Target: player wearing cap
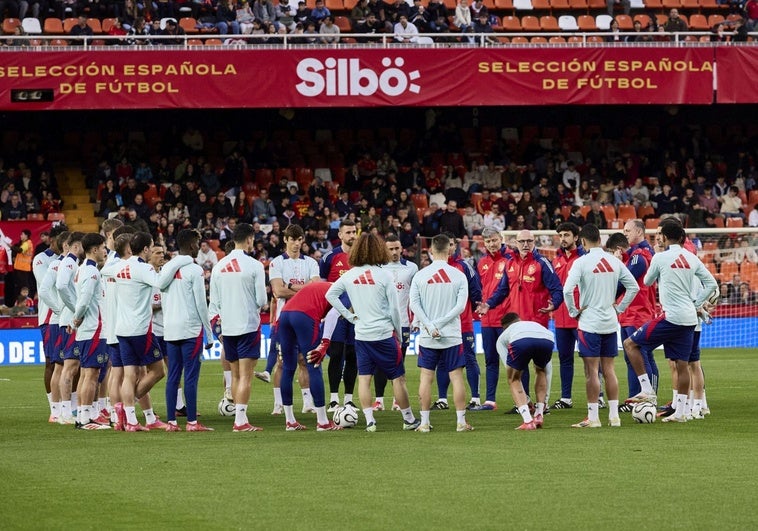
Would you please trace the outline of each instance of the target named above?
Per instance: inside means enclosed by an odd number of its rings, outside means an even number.
[[[402,330],[396,291],[391,274],[382,268],[389,260],[386,246],[380,237],[369,232],[361,234],[351,248],[349,258],[352,268],[341,276],[327,292],[326,297],[330,304],[347,320],[355,325],[355,346],[358,364],[359,388],[359,397],[369,432],[376,432],[376,426],[371,399],[371,379],[376,369],[383,370],[393,385],[394,396],[400,406],[404,421],[403,430],[415,430],[421,422],[414,417],[409,401],[405,378],[405,373],[399,340]],[[348,310],[339,298],[345,292],[349,295],[353,310]]]
[[[410,306],[420,329],[417,363],[421,371],[419,389],[421,420],[417,431],[424,433],[430,432],[431,386],[436,370],[446,370],[453,387],[454,402],[457,419],[457,431],[461,432],[474,430],[466,420],[466,392],[462,373],[465,362],[461,332],[461,315],[468,300],[468,280],[464,274],[447,263],[451,241],[446,235],[441,234],[432,238],[430,250],[433,260],[431,264],[420,271],[412,280],[410,292]],[[441,361],[444,368],[437,368]]]
[[[224,353],[231,366],[232,372],[232,385],[235,407],[235,422],[233,428],[234,432],[262,431],[262,428],[249,424],[247,411],[251,388],[251,382],[256,364],[260,356],[260,310],[267,302],[264,266],[258,261],[245,253],[251,252],[254,242],[254,229],[250,224],[241,223],[235,228],[232,238],[235,244],[235,249],[216,264],[211,272],[209,315],[219,316],[223,338]]]
[[[183,256],[191,257],[193,262],[180,267],[162,293],[161,299],[164,318],[164,332],[168,361],[168,375],[166,383],[166,397],[168,424],[165,431],[174,432],[181,430],[176,420],[177,400],[182,373],[184,373],[184,390],[186,394],[187,431],[197,432],[214,430],[197,422],[197,404],[198,382],[201,365],[203,347],[209,348],[212,341],[212,333],[205,295],[203,268],[194,262],[199,248],[200,235],[196,231],[184,229],[177,234],[177,246],[180,253],[163,267],[173,267],[172,262]]]
[[[547,387],[547,381],[545,367],[550,361],[552,355],[554,340],[552,332],[540,324],[532,321],[521,321],[517,313],[511,312],[503,316],[501,320],[503,331],[498,338],[496,347],[499,355],[506,368],[506,372],[512,396],[518,412],[522,416],[523,422],[516,430],[534,430],[542,427],[544,407],[546,399]],[[527,369],[530,361],[534,362],[536,374],[535,379],[535,397],[536,401],[534,418],[530,412],[529,399],[521,381],[521,372]]]
[[[599,229],[593,224],[587,224],[580,230],[580,238],[587,254],[577,259],[568,275],[563,289],[564,299],[570,316],[578,319],[578,334],[579,350],[585,366],[588,417],[573,426],[579,428],[596,428],[602,425],[599,419],[599,404],[600,382],[598,372],[601,368],[604,377],[609,409],[609,424],[614,427],[621,425],[618,413],[618,382],[614,367],[614,359],[618,354],[617,330],[618,326],[618,314],[625,310],[639,291],[635,279],[620,260],[602,248]],[[616,305],[616,290],[620,282],[626,291],[622,300]],[[577,285],[579,289],[579,307],[575,304],[573,294]]]
[[[645,370],[641,347],[652,349],[663,344],[667,358],[674,361],[677,374],[677,394],[674,413],[662,420],[669,422],[686,422],[685,410],[690,388],[689,361],[691,356],[695,328],[698,323],[698,313],[707,299],[717,286],[716,281],[697,256],[682,247],[685,237],[684,229],[678,223],[661,223],[660,232],[665,250],[654,255],[644,281],[648,287],[659,280],[659,296],[663,312],[661,316],[641,327],[623,343],[640,382],[642,390],[639,394],[631,398],[629,402],[649,401],[655,403],[656,397]],[[692,297],[693,283],[696,278],[702,282],[703,290],[694,301]]]

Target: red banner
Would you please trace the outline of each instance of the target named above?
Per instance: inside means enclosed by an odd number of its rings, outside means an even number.
[[[11,245],[18,243],[20,239],[21,230],[28,229],[31,233],[31,240],[35,246],[40,243],[40,233],[51,230],[52,224],[50,221],[33,221],[21,220],[19,221],[4,221],[0,222],[0,235],[7,237],[11,240]]]
[[[714,48],[530,48],[412,49],[396,47],[385,49],[338,49],[152,51],[126,49],[104,51],[30,52],[0,52],[0,110],[171,108],[327,107],[416,106],[469,106],[557,104],[708,104],[713,102],[714,71]],[[742,77],[747,86],[751,77]]]
[[[717,49],[718,64],[717,69],[717,103],[758,103],[758,92],[755,85],[755,77],[758,70],[758,56],[755,47],[730,46]]]

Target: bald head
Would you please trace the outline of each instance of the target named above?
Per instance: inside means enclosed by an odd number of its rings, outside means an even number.
[[[623,232],[627,239],[630,245],[638,245],[645,237],[645,225],[641,220],[636,219],[630,220],[624,225]]]
[[[535,245],[535,239],[531,231],[527,230],[522,230],[517,234],[516,239],[517,244],[519,253],[523,259],[525,257],[534,250]]]

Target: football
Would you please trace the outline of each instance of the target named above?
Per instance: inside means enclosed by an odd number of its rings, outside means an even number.
[[[721,298],[721,292],[719,288],[716,288],[705,301],[712,305],[717,305]]]
[[[235,404],[229,400],[224,398],[218,403],[218,411],[219,415],[224,416],[235,416]]]
[[[351,428],[355,427],[358,421],[359,414],[357,409],[349,405],[337,408],[333,415],[333,422],[338,426],[344,428]]]
[[[638,423],[651,423],[655,422],[657,411],[656,406],[651,403],[643,402],[634,405],[631,413],[634,420]]]

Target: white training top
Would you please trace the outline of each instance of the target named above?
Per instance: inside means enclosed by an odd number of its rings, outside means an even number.
[[[111,256],[109,252],[109,257],[101,271],[101,276],[105,285],[104,318],[104,334],[107,344],[114,345],[118,343],[115,331],[116,317],[116,310],[118,302],[118,286],[116,282],[115,276],[122,267],[122,259],[115,253]]]
[[[497,351],[503,361],[507,358],[510,344],[522,339],[544,339],[549,340],[554,343],[554,336],[552,332],[537,322],[529,321],[518,321],[513,323],[505,330],[501,334],[498,338],[496,345]]]
[[[671,245],[668,249],[654,255],[644,281],[649,286],[659,280],[659,296],[666,320],[676,325],[687,326],[697,325],[698,321],[697,310],[717,287],[717,283],[714,277],[705,267],[699,258],[679,245]],[[704,288],[693,302],[693,278],[699,278]]]
[[[374,341],[386,339],[396,333],[399,342],[402,337],[402,329],[399,308],[397,301],[397,291],[393,283],[392,275],[380,266],[363,266],[352,268],[344,273],[325,294],[329,303],[339,311],[341,315],[351,323],[355,324],[355,339],[362,341]],[[348,310],[338,298],[345,292],[348,294],[354,313]]]
[[[38,294],[40,301],[44,300],[48,308],[52,311],[52,315],[49,320],[49,324],[59,324],[59,317],[63,307],[62,301],[55,285],[58,271],[62,258],[59,256],[51,261],[43,278],[41,283],[38,284]]]
[[[230,336],[238,336],[255,332],[260,328],[260,310],[267,302],[264,266],[257,260],[247,255],[241,249],[235,249],[220,261],[212,270],[210,284],[210,302],[209,313],[212,317],[216,315],[220,315],[222,334]]]
[[[43,252],[37,254],[33,260],[33,272],[38,289],[38,293],[50,264],[54,260],[58,258],[49,248]],[[53,312],[40,294],[38,305],[38,326],[49,324],[53,314]]]
[[[175,274],[168,287],[162,291],[162,300],[164,327],[164,340],[169,341],[175,341],[198,338],[204,331],[206,342],[211,341],[212,334],[207,304],[206,304],[203,268],[195,263],[184,266]]]
[[[291,258],[285,253],[274,258],[269,265],[269,280],[276,279],[281,279],[286,287],[288,284],[297,285],[305,285],[314,278],[320,279],[320,275],[318,262],[312,258],[301,254],[299,258]],[[275,320],[278,319],[285,306],[287,299],[278,296],[277,300]]]
[[[402,259],[398,262],[391,262],[381,267],[392,274],[397,294],[400,314],[402,327],[406,328],[410,328],[410,290],[411,282],[415,275],[419,270],[417,265],[413,262]]]
[[[59,318],[59,324],[62,326],[72,326],[73,314],[76,304],[76,292],[74,283],[74,279],[79,266],[77,257],[69,252],[62,260],[58,268],[55,285],[63,305]]]
[[[103,330],[102,308],[105,294],[100,272],[95,261],[86,259],[77,272],[75,279],[77,302],[73,319],[83,318],[82,322],[76,330],[76,341],[90,340],[97,336],[97,339],[104,339]]]
[[[564,299],[570,316],[576,317],[579,312],[574,303],[574,288],[579,285],[579,305],[583,310],[579,316],[578,329],[588,333],[606,334],[615,333],[618,329],[618,314],[625,310],[639,291],[639,287],[633,276],[619,259],[599,247],[594,247],[586,254],[576,260],[570,270],[563,289]],[[616,307],[615,303],[617,287],[620,281],[627,290],[621,302]]]
[[[462,341],[460,316],[463,311],[468,300],[468,282],[466,276],[459,270],[449,265],[446,260],[436,260],[417,273],[411,282],[410,295],[410,308],[420,326],[419,344],[427,348],[442,349],[460,345]],[[434,338],[431,333],[436,330],[440,332],[440,338]]]
[[[137,256],[133,256],[128,259],[119,263],[120,267],[115,276],[117,287],[117,300],[115,332],[117,336],[129,337],[145,335],[149,333],[151,329],[153,287],[164,288],[168,284],[178,268],[192,262],[192,258],[188,256],[177,257],[177,261],[172,260],[171,268],[164,266],[160,274],[156,273],[153,267]]]
[[[152,330],[156,337],[164,337],[164,316],[163,312],[161,290],[155,287],[153,288],[151,305],[152,309]]]

